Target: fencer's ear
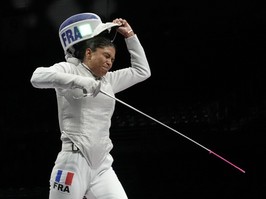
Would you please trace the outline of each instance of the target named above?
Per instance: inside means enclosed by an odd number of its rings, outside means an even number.
[[[91,48],[86,48],[85,54],[87,57],[91,56],[92,52]]]

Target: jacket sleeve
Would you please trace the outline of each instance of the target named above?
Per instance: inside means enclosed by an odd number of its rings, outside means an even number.
[[[110,72],[106,75],[113,88],[114,93],[116,93],[126,89],[127,88],[133,85],[143,81],[150,77],[151,75],[150,67],[144,50],[136,34],[133,36],[125,39],[126,44],[128,51],[130,55],[130,60],[131,66],[129,67]]]
[[[61,62],[63,63],[56,64],[50,67],[39,67],[34,71],[30,80],[31,84],[36,88],[51,88],[72,89],[79,88],[83,89],[85,87],[90,85],[90,82],[94,87],[96,83],[96,82],[93,78],[80,76],[80,75],[73,74],[73,71],[68,63]]]

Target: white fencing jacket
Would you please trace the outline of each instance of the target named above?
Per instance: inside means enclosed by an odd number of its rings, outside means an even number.
[[[61,138],[63,144],[66,143],[73,142],[81,151],[91,167],[96,168],[102,163],[113,147],[112,141],[110,140],[109,131],[111,124],[111,118],[113,114],[115,105],[115,100],[101,93],[101,92],[95,97],[90,96],[76,99],[72,96],[79,96],[83,93],[81,88],[77,88],[80,76],[91,78],[93,82],[96,80],[92,73],[84,67],[81,63],[75,64],[67,62],[60,62],[48,67],[38,67],[33,73],[31,80],[32,85],[37,88],[53,88],[56,90],[56,94],[58,107],[58,116],[60,129],[62,133]],[[131,66],[129,67],[113,71],[109,71],[104,77],[96,81],[101,81],[101,90],[113,96],[117,93],[147,79],[151,74],[150,68],[143,48],[136,34],[133,36],[125,39],[126,45],[131,58]]]

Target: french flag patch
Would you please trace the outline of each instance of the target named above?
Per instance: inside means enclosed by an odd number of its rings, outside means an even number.
[[[55,181],[60,184],[64,184],[69,186],[73,183],[72,182],[74,176],[74,173],[72,172],[62,170],[58,170],[55,178]]]

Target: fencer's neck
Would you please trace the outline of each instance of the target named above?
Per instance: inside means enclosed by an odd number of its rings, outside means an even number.
[[[83,67],[87,70],[93,75],[96,80],[100,80],[101,78],[102,77],[97,77],[85,63],[81,63]]]

